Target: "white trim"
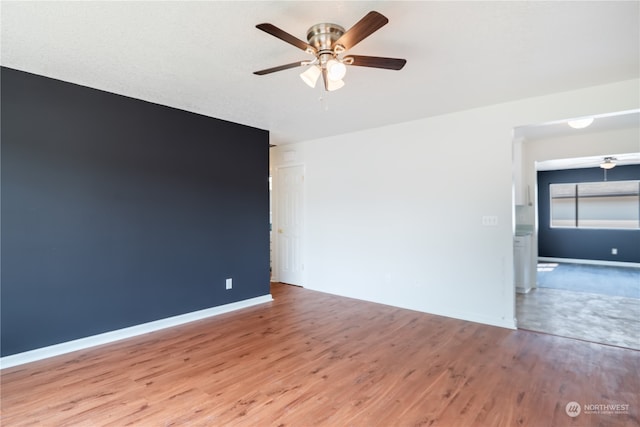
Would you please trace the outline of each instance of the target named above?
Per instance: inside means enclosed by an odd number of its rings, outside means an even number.
[[[640,263],[629,262],[613,261],[598,260],[576,259],[563,258],[547,257],[538,257],[539,261],[549,262],[568,263],[609,266],[622,267],[640,268]]]
[[[487,325],[509,329],[513,330],[517,330],[516,322],[515,318],[507,319],[509,318],[497,318],[480,315],[472,313],[452,312],[450,313],[428,313],[452,318],[465,321]]]
[[[420,308],[413,305],[401,304],[403,305],[391,304],[373,299],[365,299],[361,297],[348,294],[319,290],[320,292],[347,298],[370,302],[383,305],[424,313],[432,315],[445,317],[458,320],[470,322],[516,330],[516,319],[512,318],[485,316],[480,314],[463,311],[448,310],[444,311]],[[308,288],[312,290],[318,289]]]
[[[95,335],[32,350],[0,358],[0,369],[3,369],[52,357],[117,341],[199,320],[264,303],[274,301],[270,293],[262,296],[188,313],[154,321]]]
[[[429,314],[433,314],[476,323],[515,330],[517,329],[515,317],[510,319],[503,317],[499,318],[486,316],[473,313],[451,311],[453,312],[441,313],[429,312]]]

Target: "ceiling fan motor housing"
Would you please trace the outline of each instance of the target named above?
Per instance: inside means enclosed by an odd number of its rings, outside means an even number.
[[[307,32],[307,39],[309,44],[317,49],[318,58],[322,58],[325,54],[330,54],[332,58],[335,54],[332,50],[332,45],[344,34],[345,30],[343,27],[336,24],[328,23],[322,23],[311,26]]]

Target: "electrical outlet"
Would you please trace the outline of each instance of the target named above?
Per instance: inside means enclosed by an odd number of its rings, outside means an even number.
[[[618,252],[617,248],[611,248],[611,254],[613,255],[617,255],[618,253]]]
[[[482,219],[482,225],[485,226],[497,226],[498,224],[498,217],[496,216],[483,216]]]
[[[226,290],[228,290],[232,289],[232,278],[227,278],[226,281]]]

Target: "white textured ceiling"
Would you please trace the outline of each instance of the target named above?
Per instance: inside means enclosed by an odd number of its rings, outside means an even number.
[[[288,143],[432,116],[490,104],[639,77],[640,62],[639,1],[462,2],[409,2],[387,1],[352,2],[264,1],[130,2],[126,1],[32,2],[1,1],[1,64],[5,66],[268,130],[273,144]],[[351,50],[355,54],[407,58],[407,64],[401,72],[350,66],[343,89],[326,95],[326,111],[319,100],[324,91],[307,87],[298,77],[300,70],[294,69],[263,76],[252,75],[253,71],[309,58],[304,52],[254,28],[257,23],[269,22],[303,40],[309,26],[321,22],[333,22],[348,28],[373,9],[387,16],[391,22]]]

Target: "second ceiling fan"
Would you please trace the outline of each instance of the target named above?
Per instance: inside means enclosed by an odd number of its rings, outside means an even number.
[[[309,66],[307,70],[300,75],[303,81],[313,88],[321,75],[322,76],[325,90],[332,91],[341,88],[344,84],[343,78],[346,72],[346,66],[350,65],[395,70],[401,70],[406,63],[405,59],[345,54],[345,52],[389,22],[388,18],[375,11],[371,11],[346,32],[340,25],[329,23],[322,23],[312,26],[307,32],[307,43],[269,23],[258,24],[256,27],[314,56],[314,59],[295,62],[254,72],[258,76],[301,66]]]

